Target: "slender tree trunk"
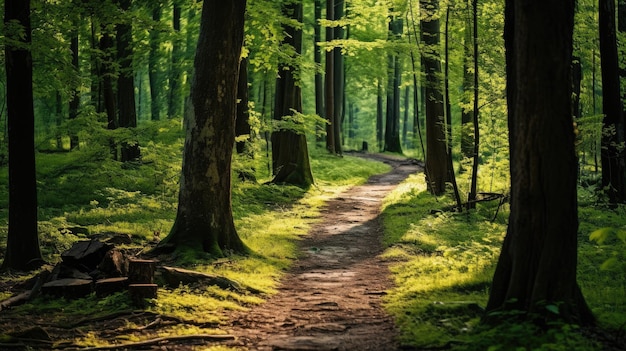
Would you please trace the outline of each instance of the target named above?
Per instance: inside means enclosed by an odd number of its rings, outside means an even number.
[[[78,21],[75,21],[74,26],[75,27],[72,32],[72,36],[70,40],[70,49],[72,53],[72,66],[77,76],[80,75],[79,58],[79,50]],[[80,94],[79,83],[73,90],[70,98],[69,105],[69,119],[73,120],[77,118],[80,104]],[[79,143],[78,136],[71,132],[70,133],[70,149],[74,149],[78,147]]]
[[[35,131],[32,80],[32,58],[30,49],[31,39],[30,1],[20,0],[5,0],[4,7],[4,26],[15,23],[23,27],[23,35],[11,38],[24,46],[14,46],[6,41],[4,47],[6,80],[8,133],[9,141],[8,149],[9,155],[9,220],[6,250],[1,270],[31,270],[40,266],[43,262],[39,244],[37,224],[37,193],[34,136]]]
[[[183,53],[181,33],[181,6],[178,0],[173,0],[173,15],[172,19],[174,34],[174,38],[172,41],[171,65],[169,79],[170,86],[168,108],[168,118],[180,117],[182,114],[182,98],[183,94],[182,85],[182,75]]]
[[[475,202],[477,195],[478,169],[479,163],[480,130],[479,125],[479,68],[478,61],[479,57],[478,44],[478,31],[477,0],[472,0],[473,22],[473,41],[474,63],[474,75],[473,90],[474,94],[473,101],[473,126],[474,136],[473,144],[474,146],[472,154],[473,158],[472,169],[472,173],[470,187],[470,191],[468,195],[468,209],[472,209],[475,208]]]
[[[135,100],[134,77],[134,71],[132,65],[132,58],[133,54],[132,43],[132,25],[129,23],[122,23],[117,25],[117,51],[120,70],[118,78],[117,92],[119,112],[119,127],[126,128],[135,128],[137,125],[137,118]],[[140,156],[140,150],[137,141],[124,141],[121,146],[121,161],[124,162],[138,159]],[[131,6],[131,0],[119,0],[119,4],[122,11],[128,11]]]
[[[474,91],[473,82],[473,75],[470,69],[470,64],[473,64],[474,59],[473,46],[473,27],[472,22],[473,4],[473,0],[467,0],[467,11],[465,23],[464,49],[463,72],[463,82],[462,87],[464,90],[462,98],[464,106],[469,106],[473,101],[472,96]],[[462,109],[461,124],[461,153],[463,157],[469,158],[473,156],[473,148],[474,144],[473,133],[473,126],[472,124],[474,112],[473,108],[465,107]]]
[[[626,202],[626,168],[624,162],[624,152],[619,145],[624,144],[624,121],[623,108],[621,99],[615,22],[615,0],[599,0],[599,22],[602,83],[603,113],[604,112],[601,155],[602,173],[602,186],[608,190],[609,203],[614,204]]]
[[[335,143],[336,139],[335,134],[335,123],[337,123],[337,116],[335,116],[336,109],[335,109],[334,105],[336,101],[335,94],[335,81],[334,54],[333,50],[326,52],[325,62],[326,60],[325,95],[325,107],[327,124],[326,127],[326,148],[331,153],[335,153],[336,148]],[[335,10],[334,0],[327,0],[326,5],[326,20],[334,20],[334,8]],[[334,38],[334,28],[330,26],[326,28],[326,41],[331,42]]]
[[[526,317],[534,320],[538,314],[548,319],[561,318],[580,325],[593,324],[593,317],[576,283],[578,220],[577,216],[576,165],[571,110],[571,67],[574,0],[547,0],[522,5],[514,0],[506,0],[505,19],[505,37],[507,72],[507,95],[510,138],[511,172],[511,211],[507,233],[493,280],[487,312],[516,310],[530,313]],[[528,53],[532,53],[532,59],[528,59]],[[552,312],[557,307],[558,315]]]
[[[400,103],[401,65],[398,51],[388,54],[388,81],[386,117],[384,143],[384,150],[388,152],[398,153],[402,153],[402,149],[400,139]],[[403,31],[403,18],[394,16],[389,23],[389,34],[391,42],[398,41]]]
[[[292,130],[279,130],[272,133],[273,183],[281,184],[286,183],[306,188],[313,184],[313,178],[309,161],[308,148],[305,134],[296,132]],[[297,67],[279,66],[280,75],[276,82],[274,120],[282,120],[284,116],[292,115],[294,111],[302,113],[302,101],[300,85],[296,77]],[[296,54],[300,56],[302,45],[302,30],[291,26],[285,25],[283,29],[286,33],[283,43],[294,47]],[[283,13],[302,24],[302,1],[298,1],[283,5]]]
[[[384,147],[384,114],[383,109],[384,111],[383,94],[383,88],[380,77],[377,84],[377,100],[376,123],[376,130],[378,150],[383,151]]]
[[[421,7],[426,12],[421,20],[421,39],[424,45],[422,55],[422,67],[425,77],[424,86],[425,90],[426,134],[427,153],[426,158],[426,173],[429,190],[436,195],[444,193],[446,184],[449,178],[447,155],[444,106],[441,82],[441,68],[439,56],[439,20],[436,16],[439,6],[438,0],[420,0]]]
[[[314,59],[317,69],[321,69],[322,63],[322,48],[317,44],[322,42],[321,33],[321,26],[319,22],[322,17],[322,0],[314,0]],[[324,99],[324,74],[319,71],[315,71],[315,88],[316,114],[324,119],[325,114]],[[324,141],[322,133],[318,133],[318,142]],[[325,126],[319,126],[320,130],[325,130]]]
[[[403,119],[402,130],[401,139],[403,144],[407,146],[408,142],[407,135],[408,135],[409,113],[410,91],[410,89],[408,85],[406,88],[405,86],[404,97],[404,108]]]
[[[245,137],[245,140],[240,140],[236,141],[236,149],[237,153],[250,160],[252,160],[254,156],[253,150],[250,146],[252,139],[252,130],[250,124],[250,118],[248,105],[249,101],[248,74],[248,62],[247,58],[242,58],[240,62],[237,95],[237,112],[235,122],[235,133],[236,137]],[[253,168],[239,170],[239,179],[255,181],[256,179]]]
[[[149,72],[150,95],[151,99],[151,116],[152,120],[160,120],[161,102],[161,93],[163,88],[161,80],[160,53],[160,34],[158,28],[152,28],[149,35],[150,49],[148,62]],[[155,1],[151,4],[152,8],[152,17],[155,27],[157,26],[161,19],[162,9],[160,1]]]
[[[221,257],[235,253],[244,253],[248,251],[236,232],[232,214],[231,187],[231,162],[233,149],[235,142],[235,124],[238,70],[243,40],[244,17],[246,0],[234,0],[226,2],[219,0],[205,0],[203,5],[198,44],[191,89],[189,114],[186,119],[186,137],[183,155],[182,173],[177,214],[172,230],[166,238],[161,242],[155,251],[188,250],[206,252],[215,257]]]
[[[344,119],[345,110],[344,106],[345,100],[345,85],[344,58],[341,52],[341,48],[337,47],[332,50],[334,63],[333,65],[334,73],[333,75],[334,109],[333,117],[334,121],[334,153],[338,155],[342,155],[342,126]],[[344,8],[345,0],[334,1],[335,8],[333,14],[333,20],[340,20],[344,15]],[[334,31],[334,39],[344,39],[345,32],[342,26],[337,26]]]
[[[114,43],[112,36],[103,27],[99,46],[102,53],[101,61],[99,62],[100,70],[99,76],[102,81],[102,85],[101,89],[102,93],[102,99],[104,110],[107,116],[107,129],[112,130],[116,129],[118,126],[117,113],[117,104],[114,89],[113,74],[114,76],[113,61],[112,54]],[[109,141],[110,152],[114,160],[118,160],[117,149],[117,145],[113,139]]]

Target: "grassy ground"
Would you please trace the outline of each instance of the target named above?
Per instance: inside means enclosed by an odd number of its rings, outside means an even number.
[[[488,330],[479,324],[488,297],[490,283],[506,229],[508,206],[499,207],[499,201],[480,203],[472,213],[452,213],[438,210],[454,203],[450,196],[435,198],[427,192],[423,176],[417,175],[410,178],[387,198],[383,214],[388,249],[384,254],[386,259],[394,262],[392,270],[397,286],[387,297],[387,307],[396,318],[402,333],[402,343],[416,348],[443,348],[457,350],[601,350],[595,335],[585,338],[576,326],[555,324],[547,333],[530,324],[504,324]],[[579,283],[588,302],[598,319],[600,326],[614,334],[623,333],[626,322],[626,272],[623,259],[626,238],[621,244],[616,235],[609,234],[607,240],[600,245],[590,239],[590,234],[601,227],[624,228],[624,207],[611,212],[595,203],[596,196],[581,188],[580,192],[579,271]],[[618,261],[610,265],[603,262],[617,257]]]
[[[478,322],[487,299],[489,286],[506,228],[508,208],[495,201],[479,204],[476,211],[461,214],[438,211],[453,203],[449,196],[435,198],[426,191],[423,174],[411,177],[386,198],[383,210],[386,250],[383,258],[392,262],[393,275],[397,285],[387,296],[386,305],[402,330],[402,344],[418,348],[451,348],[457,350],[595,350],[600,348],[594,340],[581,336],[575,326],[558,325],[546,334],[531,325],[503,325],[493,329],[482,329]],[[222,333],[218,327],[224,310],[241,309],[260,302],[273,291],[282,273],[296,258],[296,242],[313,225],[324,202],[352,185],[362,183],[372,174],[386,172],[388,166],[351,157],[338,158],[313,150],[311,160],[317,185],[307,190],[291,186],[259,185],[269,179],[266,158],[260,156],[254,161],[235,159],[235,170],[255,169],[259,183],[235,181],[233,188],[233,209],[238,233],[255,254],[218,261],[191,261],[179,256],[179,261],[196,270],[223,275],[262,292],[258,294],[230,292],[213,287],[164,289],[145,310],[188,323],[182,328],[173,326],[160,331],[167,335]],[[103,150],[87,146],[74,153],[38,154],[38,170],[41,244],[47,261],[58,262],[59,254],[74,242],[92,234],[112,232],[131,234],[133,241],[128,250],[139,250],[154,243],[154,237],[164,238],[175,216],[182,144],[180,126],[172,122],[161,122],[140,129],[143,163],[123,165],[103,157]],[[624,229],[625,209],[607,210],[598,202],[594,193],[580,189],[580,234],[579,283],[600,324],[612,333],[623,332],[626,321],[626,272],[623,241],[619,229]],[[103,299],[94,296],[74,301],[42,297],[2,315],[0,319],[27,315],[61,325],[80,321],[85,317],[109,315],[132,308],[126,294],[117,294]],[[480,188],[497,192],[506,190],[506,166],[498,165],[481,168],[486,172]],[[5,243],[7,210],[6,169],[0,169],[0,242]],[[106,336],[85,326],[77,326],[82,334],[71,339],[79,345],[101,345],[110,342]],[[134,341],[137,337],[132,331],[140,325],[130,320],[117,341]],[[0,287],[29,277],[2,275]],[[604,228],[597,236],[600,240],[590,241],[589,234]],[[0,291],[0,300],[9,297],[10,291]],[[467,178],[461,177],[459,183],[466,189]]]

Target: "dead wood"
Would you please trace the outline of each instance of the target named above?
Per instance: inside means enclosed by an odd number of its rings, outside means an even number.
[[[114,345],[102,346],[90,348],[81,348],[80,350],[86,351],[126,349],[133,349],[141,347],[156,345],[163,343],[184,341],[198,339],[196,340],[213,341],[217,341],[234,340],[235,336],[226,334],[224,335],[197,334],[193,335],[183,335],[163,337],[137,342]]]
[[[223,289],[233,290],[239,292],[248,291],[255,294],[261,293],[261,290],[243,286],[238,282],[222,276],[204,273],[180,268],[164,266],[158,267],[158,271],[167,286],[175,288],[182,284],[183,285],[201,284],[210,286],[213,285]]]
[[[1,302],[0,303],[0,311],[26,302],[32,299],[38,295],[41,288],[45,279],[49,276],[49,272],[45,271],[47,272],[38,275],[31,290],[24,292],[9,298]]]

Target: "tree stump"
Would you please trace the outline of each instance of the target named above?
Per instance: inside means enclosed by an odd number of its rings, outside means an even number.
[[[92,281],[90,280],[68,278],[66,279],[55,280],[44,284],[41,289],[42,293],[58,297],[64,297],[68,299],[74,299],[83,297],[92,292]]]
[[[157,284],[130,284],[128,287],[128,291],[131,299],[133,303],[137,306],[143,306],[145,303],[145,299],[152,298],[157,298]]]
[[[116,292],[120,292],[125,290],[128,286],[128,277],[118,277],[116,278],[111,278],[98,280],[95,284],[95,288],[96,296],[100,298],[110,295]]]
[[[130,284],[154,284],[154,275],[156,267],[156,261],[152,260],[132,259],[129,260],[128,275]]]

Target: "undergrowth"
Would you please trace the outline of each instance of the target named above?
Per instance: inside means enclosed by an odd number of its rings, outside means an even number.
[[[487,327],[480,323],[489,294],[490,285],[506,229],[509,207],[496,201],[478,204],[475,211],[459,213],[440,210],[454,204],[453,198],[447,195],[436,198],[427,191],[423,174],[410,177],[386,198],[383,213],[386,250],[382,256],[392,263],[391,269],[397,286],[386,297],[386,307],[395,318],[401,332],[401,343],[406,347],[420,349],[487,350],[602,350],[601,345],[591,337],[585,337],[578,326],[554,323],[544,330],[531,323],[511,322]],[[598,319],[600,326],[610,333],[623,333],[626,322],[626,272],[623,265],[606,265],[607,260],[624,254],[617,235],[609,235],[605,241],[597,242],[590,240],[590,234],[600,228],[624,228],[624,208],[610,211],[593,203],[597,197],[582,188],[580,192],[580,214],[578,279],[587,301]],[[488,185],[505,193],[508,185],[494,183],[491,179]]]

